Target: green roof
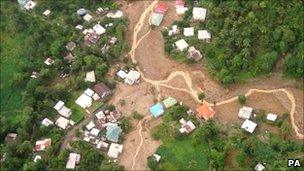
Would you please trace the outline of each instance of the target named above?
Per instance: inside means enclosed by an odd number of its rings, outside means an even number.
[[[171,97],[166,98],[168,99],[163,100],[163,105],[164,103],[165,108],[168,108],[175,105],[177,102],[177,100]]]
[[[163,19],[164,15],[165,14],[157,13],[153,13],[152,17],[151,22],[153,25],[158,26],[160,25]]]

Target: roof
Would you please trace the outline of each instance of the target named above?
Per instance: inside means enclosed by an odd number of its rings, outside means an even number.
[[[87,96],[92,97],[95,92],[91,89],[89,88],[87,88],[84,92]]]
[[[193,131],[196,127],[195,126],[192,122],[193,121],[187,121],[186,123],[182,124],[182,125],[179,131],[182,133],[189,133]]]
[[[203,104],[203,105],[197,108],[196,111],[198,112],[198,116],[201,118],[205,118],[203,119],[207,120],[213,117],[215,113],[215,112],[211,107],[206,104]]]
[[[125,79],[125,78],[127,74],[125,71],[121,70],[117,72],[116,75],[123,79]]]
[[[43,151],[47,148],[51,146],[51,139],[45,139],[37,141],[36,142],[35,147],[35,151]]]
[[[156,162],[159,162],[161,158],[161,156],[157,154],[153,154],[153,155],[155,158]]]
[[[257,124],[252,121],[251,121],[247,119],[243,122],[243,123],[241,127],[243,129],[247,131],[248,132],[253,133],[257,125]]]
[[[83,26],[79,24],[75,27],[75,28],[79,30],[82,30],[83,28]]]
[[[198,30],[198,39],[204,39],[202,40],[207,39],[211,39],[211,33],[207,31],[209,30]]]
[[[190,46],[188,50],[189,58],[191,58],[195,60],[196,61],[200,61],[198,60],[202,59],[202,55],[200,51],[198,50],[193,46],[191,46],[191,48]]]
[[[32,1],[28,1],[24,6],[24,7],[26,10],[30,10],[34,8],[35,7],[37,3]]]
[[[96,93],[94,93],[92,97],[94,101],[95,100],[96,101],[100,99],[100,96]]]
[[[59,127],[63,129],[66,129],[69,125],[69,120],[63,117],[59,117],[56,121],[55,124]]]
[[[41,123],[43,125],[47,127],[54,124],[54,122],[47,118],[44,118]]]
[[[52,12],[48,9],[44,11],[43,14],[45,16],[47,16]]]
[[[5,138],[4,142],[6,143],[4,144],[8,144],[15,140],[17,138],[17,134],[15,133],[8,133]]]
[[[62,101],[60,100],[55,104],[54,109],[56,109],[58,111],[59,110],[63,107],[65,103]]]
[[[162,13],[162,14],[166,13],[166,12],[168,9],[169,8],[167,4],[163,2],[158,2],[155,6],[154,11],[157,13]]]
[[[68,55],[63,58],[68,61],[70,64],[74,59],[74,57],[72,53],[68,53]]]
[[[161,23],[163,19],[164,15],[165,14],[159,13],[155,13],[155,11],[152,15],[151,20],[151,24],[156,26],[160,26]]]
[[[109,87],[104,84],[105,83],[99,82],[101,83],[96,84],[93,89],[101,98],[105,98],[107,96],[111,94],[111,91]]]
[[[251,116],[253,109],[254,108],[243,106],[239,111],[238,116],[243,119],[249,119]]]
[[[110,158],[117,158],[120,153],[122,153],[123,147],[124,146],[116,143],[112,143],[110,146],[108,153],[107,153]]]
[[[77,10],[77,14],[81,16],[85,15],[87,13],[86,9],[82,8],[81,8]]]
[[[42,159],[43,158],[39,155],[35,155],[34,159],[33,160],[34,162],[38,162],[37,161]]]
[[[68,159],[67,163],[66,164],[66,169],[75,169],[76,164],[79,164],[80,160],[80,154],[74,153],[70,153]]]
[[[95,127],[95,125],[93,121],[90,121],[86,126],[87,129],[90,130]]]
[[[67,50],[71,51],[76,47],[76,43],[75,43],[71,41],[67,43],[66,48]]]
[[[95,76],[95,72],[93,71],[89,71],[91,72],[87,72],[86,75],[85,81],[90,82],[95,82],[96,81]]]
[[[95,114],[96,118],[98,119],[102,119],[106,116],[105,115],[103,111],[99,111],[99,112]]]
[[[97,25],[93,26],[93,30],[97,33],[96,34],[100,35],[105,33],[106,31],[106,29],[102,26],[99,24],[95,24]]]
[[[98,135],[100,131],[100,130],[96,128],[92,128],[90,132],[91,135],[98,136]]]
[[[49,57],[49,58],[46,59],[44,63],[47,65],[51,65],[55,62],[54,61],[53,59]]]
[[[113,10],[109,12],[109,14],[108,12],[106,16],[110,18],[119,18],[123,17],[123,12],[119,10]]]
[[[96,146],[98,149],[105,148],[107,148],[109,144],[105,142],[101,141],[99,141]]]
[[[166,98],[168,99],[163,100],[164,107],[167,108],[168,108],[175,105],[176,103],[177,105],[177,100],[171,97]]]
[[[185,13],[188,9],[187,7],[182,6],[178,6],[177,5],[176,10],[177,15],[181,15]]]
[[[204,21],[206,17],[207,9],[198,7],[194,7],[192,12],[193,16],[193,19],[196,20]]]
[[[188,44],[184,39],[181,39],[177,41],[176,40],[175,44],[180,51],[182,51],[188,48],[189,45]]]
[[[151,114],[155,117],[157,117],[161,116],[164,112],[163,106],[159,103],[156,104],[150,108],[150,110]]]
[[[187,37],[195,35],[194,34],[194,27],[188,27],[184,28],[184,30],[183,35]]]
[[[268,113],[266,119],[270,121],[275,121],[276,120],[278,116],[277,115],[272,113]]]
[[[255,171],[262,171],[266,168],[260,163],[259,163],[255,166],[254,170],[255,168]]]
[[[184,0],[176,0],[175,3],[176,6],[184,6],[185,4]]]
[[[63,106],[59,111],[58,109],[58,113],[63,116],[67,118],[69,118],[71,115],[72,114],[71,109],[70,109],[65,106]]]
[[[132,85],[140,78],[140,73],[139,72],[134,70],[130,70],[128,74],[126,75],[125,80],[126,83]]]
[[[93,17],[89,14],[85,14],[83,18],[85,21],[89,22],[92,18]]]
[[[92,104],[92,98],[88,96],[84,93],[79,97],[78,98],[75,102],[80,106],[85,109],[91,106]]]
[[[109,123],[107,127],[106,138],[110,141],[114,142],[118,142],[120,134],[122,131],[122,130],[117,124]]]

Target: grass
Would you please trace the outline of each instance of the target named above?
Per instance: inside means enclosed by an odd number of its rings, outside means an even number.
[[[73,92],[70,98],[68,99],[67,104],[66,106],[72,110],[72,113],[71,118],[75,123],[79,123],[82,119],[83,120],[86,113],[85,110],[75,103],[75,100],[80,96],[81,92]]]

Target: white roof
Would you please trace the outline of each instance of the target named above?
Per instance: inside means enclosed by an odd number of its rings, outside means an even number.
[[[47,127],[54,124],[53,121],[49,120],[48,118],[44,118],[41,123],[43,125]]]
[[[266,119],[270,121],[275,121],[277,119],[277,115],[272,113],[268,113]]]
[[[94,115],[98,118],[96,119],[101,119],[105,117],[105,115],[103,111],[100,111]]]
[[[35,7],[37,3],[32,1],[29,1],[29,3],[28,1],[24,7],[26,10],[30,10],[34,8]]]
[[[97,25],[93,26],[93,30],[97,33],[96,34],[100,35],[105,33],[106,31],[106,29],[102,26],[99,24],[95,24]]]
[[[36,162],[39,160],[43,159],[42,158],[40,155],[36,155],[33,161]]]
[[[93,93],[95,94],[91,97],[96,101],[100,99],[100,97],[97,93]]]
[[[82,30],[83,28],[83,26],[81,25],[77,25],[75,28],[79,30]]]
[[[96,128],[92,128],[90,132],[91,135],[98,136],[98,135],[100,131],[100,130]]]
[[[47,65],[52,65],[54,62],[54,60],[50,58],[47,58],[44,63]]]
[[[70,119],[69,122],[70,125],[74,126],[75,124],[75,122],[74,121]]]
[[[117,72],[116,75],[123,79],[125,79],[125,78],[127,74],[125,71],[121,70]]]
[[[71,109],[70,109],[65,106],[63,106],[59,111],[58,109],[58,113],[63,116],[67,118],[69,118],[71,115],[72,114]]]
[[[261,164],[259,163],[255,166],[254,170],[255,168],[255,171],[262,171],[266,168]]]
[[[56,109],[58,111],[59,110],[63,107],[65,103],[62,101],[60,100],[55,104],[54,109]]]
[[[48,9],[44,11],[43,14],[45,16],[47,16],[52,12]]]
[[[79,106],[80,106],[85,109],[91,106],[92,104],[92,98],[91,98],[84,93],[75,101]]]
[[[128,74],[127,74],[125,78],[125,82],[131,85],[133,85],[135,81],[136,82],[140,77],[140,73],[139,72],[134,70],[130,70]]]
[[[155,158],[157,162],[159,162],[161,158],[161,156],[157,154],[153,154],[153,155]]]
[[[115,13],[111,12],[110,11],[107,15],[107,17],[112,18],[119,18],[123,17],[123,12],[119,10],[118,9]]]
[[[110,158],[117,158],[120,153],[122,153],[123,147],[124,146],[116,143],[112,143],[110,146],[108,153],[107,153]]]
[[[90,82],[95,82],[96,81],[95,76],[95,72],[93,71],[89,71],[91,72],[87,72],[86,75],[85,81]]]
[[[59,127],[63,129],[66,129],[67,128],[69,124],[69,120],[63,117],[59,117],[56,121],[55,124]]]
[[[176,40],[175,44],[180,51],[182,51],[188,48],[189,45],[188,44],[184,39],[181,39],[177,41]]]
[[[89,22],[92,18],[93,17],[89,14],[87,14],[82,18],[86,21]]]
[[[93,93],[95,93],[92,89],[88,88],[83,92],[88,96],[91,97],[95,94]]]
[[[70,153],[68,159],[67,163],[66,164],[66,169],[75,169],[76,164],[79,164],[80,160],[80,154],[74,153]]]
[[[184,28],[184,30],[183,35],[187,37],[195,35],[194,34],[194,27],[186,27],[188,28]]]
[[[241,128],[246,130],[248,132],[253,133],[257,125],[257,124],[252,121],[251,121],[247,119],[243,122],[243,123],[241,127]]]
[[[86,125],[86,127],[89,131],[90,130],[95,127],[95,125],[93,121],[90,121],[89,124]]]
[[[243,106],[239,111],[238,116],[243,119],[249,119],[251,116],[253,109],[254,108]]]
[[[185,124],[186,122],[184,118],[182,118],[178,121],[182,124]]]
[[[103,148],[107,148],[109,144],[105,142],[101,141],[100,140],[97,144],[97,146],[96,146],[98,149]]]
[[[173,25],[172,28],[172,34],[177,34],[179,31],[179,29],[177,25]]]
[[[206,30],[198,30],[198,39],[211,39],[211,33]]]
[[[196,20],[204,21],[206,17],[207,9],[204,8],[194,7],[192,12],[193,16],[193,19]]]
[[[87,34],[89,30],[88,29],[84,29],[82,33],[85,35]]]
[[[91,138],[92,137],[86,136],[85,135],[83,140],[87,142],[89,142]]]
[[[185,13],[188,9],[187,7],[182,6],[178,6],[177,5],[176,10],[177,15],[181,15]]]

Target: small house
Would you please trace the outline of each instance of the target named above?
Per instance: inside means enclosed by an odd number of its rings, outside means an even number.
[[[99,149],[107,149],[109,145],[109,144],[103,141],[99,141],[96,146],[98,150]]]
[[[177,47],[179,51],[183,51],[187,49],[189,45],[188,44],[184,39],[181,39],[175,42],[175,46]]]
[[[92,97],[93,100],[95,101],[100,100],[100,96],[96,93],[94,93]]]
[[[182,0],[176,0],[175,3],[176,11],[177,15],[182,15],[189,9],[183,5],[185,5],[185,2]]]
[[[98,120],[106,118],[105,117],[105,115],[103,111],[100,111],[95,114],[95,115]]]
[[[40,160],[43,158],[39,155],[35,155],[34,159],[32,160],[36,163],[39,159]]]
[[[63,129],[67,129],[69,126],[70,121],[69,120],[65,118],[60,116],[56,121],[55,124],[56,125],[61,128]]]
[[[96,137],[99,135],[100,131],[100,130],[96,128],[92,128],[90,132],[90,134]]]
[[[122,113],[116,110],[111,112],[109,113],[111,114],[107,115],[108,122],[109,121],[113,123],[118,121],[118,118],[119,120],[122,116]]]
[[[101,35],[105,33],[106,31],[106,29],[102,26],[99,24],[97,24],[93,26],[93,29],[97,35]]]
[[[84,38],[84,43],[88,46],[90,46],[96,44],[100,38],[100,36],[93,31],[93,33],[91,33],[87,34]]]
[[[81,16],[81,17],[86,15],[87,14],[87,10],[83,8],[81,8],[77,10],[77,15]]]
[[[150,21],[152,25],[156,26],[160,26],[161,23],[164,17],[164,14],[160,13],[154,13],[156,12],[152,13],[151,21]]]
[[[162,101],[164,105],[165,108],[169,108],[175,105],[176,103],[177,105],[177,100],[171,97],[168,97],[168,98]]]
[[[211,33],[206,30],[198,30],[198,38],[199,40],[203,40],[207,42],[208,44],[210,42],[211,38]]]
[[[54,122],[47,118],[44,118],[41,123],[42,125],[47,127],[54,124]]]
[[[255,166],[254,170],[257,171],[261,171],[265,170],[265,166],[264,166],[260,163],[259,163]]]
[[[247,131],[248,132],[253,133],[257,125],[256,123],[247,119],[246,119],[241,126],[241,128]]]
[[[153,156],[156,162],[159,162],[161,158],[161,156],[157,154],[153,154]]]
[[[208,9],[198,7],[194,7],[192,12],[193,16],[193,18],[194,20],[205,21],[207,10]]]
[[[95,76],[95,72],[93,71],[89,71],[91,72],[87,72],[86,75],[85,81],[88,82],[95,82],[96,81]]]
[[[123,79],[125,79],[125,78],[127,74],[125,71],[121,70],[119,70],[116,74],[117,76]]]
[[[51,146],[51,141],[52,143],[51,139],[44,139],[42,140],[36,141],[35,148],[35,150],[36,152],[43,151],[49,147]]]
[[[115,18],[113,19],[118,18],[122,18],[123,16],[123,12],[119,10],[113,10],[109,12],[108,12],[106,16],[109,18]]]
[[[37,4],[36,2],[32,1],[28,1],[24,6],[24,7],[26,10],[30,10],[34,9]]]
[[[188,53],[188,58],[192,59],[197,62],[198,61],[202,59],[202,55],[200,51],[198,50],[193,46],[191,46],[190,48],[189,46]]]
[[[266,117],[266,119],[273,122],[276,121],[276,120],[278,116],[277,115],[272,113],[268,113]]]
[[[187,27],[183,29],[183,34],[185,37],[189,37],[194,35],[194,27]]]
[[[51,11],[48,9],[44,11],[43,14],[43,15],[47,17],[48,16],[51,14]]]
[[[134,70],[130,70],[128,74],[127,74],[125,78],[125,82],[130,85],[132,85],[139,80],[140,76],[140,73],[139,72]]]
[[[59,114],[67,118],[69,118],[71,115],[72,114],[71,109],[70,109],[65,106],[64,106],[59,110],[57,111]]]
[[[84,92],[81,96],[76,99],[75,103],[79,105],[80,106],[85,109],[91,107],[92,103],[92,98],[87,95],[86,95]]]
[[[96,84],[93,89],[100,97],[102,100],[104,99],[111,94],[111,92],[110,88],[103,83],[102,82],[97,84]]]
[[[83,30],[83,26],[78,24],[75,28],[78,30]]]
[[[253,108],[244,106],[239,110],[238,116],[243,119],[249,119],[251,117],[253,110]]]
[[[76,165],[80,163],[80,158],[81,158],[80,154],[74,153],[70,153],[68,159],[67,163],[66,164],[66,169],[75,169]]]
[[[67,50],[72,51],[74,51],[72,50],[76,47],[76,43],[75,43],[71,41],[67,43],[66,48]]]
[[[117,124],[111,123],[110,122],[107,126],[106,137],[108,140],[114,142],[118,142],[121,132],[122,134],[122,130]]]
[[[89,130],[90,130],[95,127],[95,125],[93,121],[91,121],[86,125],[86,129]]]
[[[62,101],[60,100],[55,104],[54,109],[56,109],[58,111],[59,110],[63,107],[65,103]]]
[[[111,37],[110,41],[108,42],[113,45],[114,44],[116,43],[117,39],[116,37]]]
[[[215,113],[215,112],[209,105],[205,104],[203,104],[203,105],[197,108],[196,110],[198,114],[197,114],[199,118],[203,118],[203,119],[207,120],[213,117],[214,117]]]
[[[34,71],[33,71],[30,77],[35,79],[39,77],[39,73]]]
[[[182,123],[180,130],[179,128],[180,133],[184,133],[188,134],[192,132],[196,127],[195,126],[192,122],[193,121],[189,121],[185,122],[183,125]]]
[[[163,113],[164,115],[164,110],[162,105],[159,103],[158,103],[154,105],[150,108],[150,112],[155,118],[161,116]]]
[[[8,144],[12,142],[17,138],[17,134],[15,133],[8,133],[5,138],[4,142],[6,143],[4,144]]]
[[[68,53],[68,55],[64,57],[64,61],[65,59],[68,63],[72,63],[72,62],[74,59],[74,57],[72,53]]]
[[[49,65],[49,66],[53,64],[54,62],[54,60],[50,57],[46,59],[44,63],[47,65]]]
[[[123,149],[123,145],[115,143],[111,143],[110,147],[108,151],[108,153],[107,153],[110,158],[114,158],[114,159],[118,158],[119,154],[122,153]]]
[[[83,17],[84,20],[88,22],[92,19],[92,16],[89,14],[85,14]]]
[[[154,12],[164,14],[167,12],[168,8],[169,8],[167,4],[163,2],[159,2],[155,5],[154,10]]]

